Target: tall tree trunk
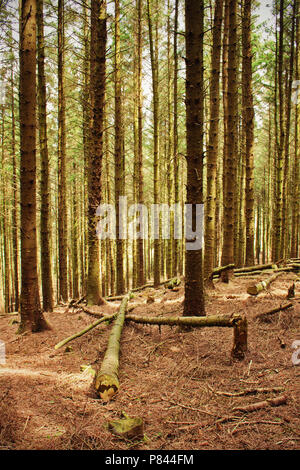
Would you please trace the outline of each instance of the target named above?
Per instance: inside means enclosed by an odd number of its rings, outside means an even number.
[[[280,0],[279,23],[279,35],[278,58],[278,78],[277,78],[279,102],[279,133],[277,146],[276,175],[276,193],[275,202],[274,239],[274,251],[275,261],[282,258],[282,246],[281,242],[282,238],[282,221],[283,199],[283,156],[285,136],[284,123],[284,108],[283,85],[283,64],[284,42],[284,0]]]
[[[120,200],[118,199],[124,195],[124,137],[122,100],[121,77],[120,35],[120,5],[119,0],[115,0],[115,84],[115,151],[115,193],[116,215],[117,224],[116,237],[116,290],[117,296],[125,292],[124,274],[124,241],[119,230],[119,223],[120,219],[124,214],[121,213]]]
[[[77,165],[74,158],[73,162],[73,166],[72,197],[72,224],[71,235],[72,265],[72,299],[79,299],[79,269],[78,246],[78,230],[79,220],[78,201],[77,178]]]
[[[96,211],[101,201],[101,175],[102,169],[103,147],[104,116],[105,100],[106,68],[106,40],[107,36],[106,25],[106,0],[91,0],[91,64],[90,71],[91,93],[92,112],[91,125],[91,138],[89,155],[88,178],[88,267],[87,290],[87,301],[89,305],[95,304],[96,305],[103,303],[100,291],[100,273],[99,242],[96,232],[97,218]]]
[[[13,176],[13,191],[12,214],[12,243],[13,255],[14,277],[14,287],[15,311],[18,311],[19,307],[19,270],[18,235],[18,187],[17,170],[16,147],[16,123],[15,116],[14,77],[14,57],[13,48],[11,47],[11,94],[11,148],[12,154]],[[12,29],[11,31],[11,37],[12,35]]]
[[[215,255],[215,250],[216,198],[217,174],[218,147],[219,131],[219,109],[220,105],[219,90],[220,62],[221,48],[223,0],[216,0],[214,15],[213,40],[211,56],[210,89],[210,116],[209,137],[207,155],[207,192],[206,203],[205,226],[205,246],[204,269],[204,278],[208,279],[214,267]]]
[[[291,257],[299,257],[299,243],[300,241],[299,237],[300,227],[300,154],[299,147],[300,125],[299,111],[300,109],[300,100],[298,95],[298,102],[295,103],[295,117],[294,146],[293,173],[292,196],[293,203],[292,206],[292,223],[291,246]],[[296,81],[300,80],[300,2],[298,0],[297,5],[296,35],[296,59],[295,63],[296,69]]]
[[[5,109],[3,105],[2,108],[1,139],[1,156],[2,178],[3,196],[2,205],[1,230],[3,234],[3,238],[4,274],[4,302],[5,312],[10,312],[10,298],[11,294],[10,275],[9,245],[10,235],[9,237],[8,207],[7,200],[9,196],[6,185],[7,175],[6,176],[7,169],[5,163]]]
[[[242,20],[242,53],[243,57],[242,66],[242,85],[243,133],[245,145],[246,182],[245,195],[246,229],[246,265],[251,267],[254,263],[254,156],[253,152],[254,138],[254,113],[252,87],[252,65],[251,30],[251,14],[252,0],[244,0]]]
[[[68,296],[68,278],[67,265],[68,261],[67,256],[67,215],[66,194],[67,190],[66,185],[66,143],[65,120],[65,102],[64,79],[64,0],[58,0],[58,234],[59,256],[59,299],[67,302]]]
[[[173,199],[172,190],[172,180],[174,175],[169,171],[169,167],[174,160],[172,154],[174,147],[172,144],[172,111],[171,104],[172,96],[171,86],[172,82],[171,59],[171,17],[170,0],[168,0],[167,6],[168,10],[167,25],[167,111],[166,146],[165,160],[167,180],[167,203],[171,204]],[[164,240],[166,245],[166,272],[167,278],[171,278],[173,271],[173,251],[174,227],[173,220],[174,222],[173,212],[170,215],[170,236],[168,240]]]
[[[188,223],[195,232],[196,229],[196,207],[203,204],[203,142],[204,98],[203,75],[203,47],[204,25],[204,0],[185,0],[185,30],[186,52],[186,127],[187,149],[186,153],[187,169],[187,204],[191,204],[193,208],[193,213],[192,220]],[[184,316],[196,315],[200,316],[205,314],[204,296],[202,248],[190,249],[186,246],[185,277],[185,287]],[[201,242],[202,234],[197,234],[194,243]],[[187,237],[186,244],[192,242]]]
[[[223,219],[224,221],[224,211],[226,195],[226,178],[227,158],[228,146],[227,142],[228,136],[228,49],[229,27],[229,4],[228,0],[224,0],[224,25],[223,29],[222,50],[222,87],[223,109],[223,143],[222,178],[223,208],[222,206]],[[221,248],[223,244],[224,232],[221,237],[220,242]],[[221,257],[222,255],[222,248],[221,250]]]
[[[283,257],[289,256],[289,252],[288,248],[289,244],[290,224],[289,215],[290,211],[289,196],[289,185],[290,163],[290,136],[291,118],[292,96],[292,84],[294,76],[294,57],[295,47],[294,43],[295,37],[295,25],[297,2],[294,0],[293,4],[291,36],[290,37],[290,45],[289,64],[287,68],[287,87],[285,100],[286,104],[285,116],[286,120],[285,125],[285,135],[284,158],[283,202],[282,215],[282,227],[281,250]]]
[[[174,102],[173,107],[173,147],[174,169],[173,173],[174,189],[174,203],[178,205],[180,201],[179,186],[179,166],[178,143],[178,49],[177,45],[178,25],[178,20],[179,0],[175,0],[174,27],[173,51],[174,61],[174,69],[173,92],[173,98]],[[177,276],[179,264],[180,250],[180,239],[174,239],[173,256],[173,276]]]
[[[138,118],[138,189],[139,204],[143,204],[144,200],[143,177],[143,121],[142,98],[142,41],[143,37],[142,22],[142,0],[137,0],[138,21],[137,38],[137,96]],[[138,286],[145,284],[144,259],[144,241],[142,237],[137,241],[138,247]]]
[[[135,34],[135,46],[134,69],[134,155],[134,202],[137,204],[143,204],[144,197],[143,192],[143,124],[142,101],[142,17],[142,0],[136,0]],[[144,242],[143,238],[138,238],[134,243],[133,280],[135,286],[143,285],[145,281],[144,270]]]
[[[153,33],[152,16],[150,2],[150,0],[147,0],[147,11],[149,34],[150,52],[152,76],[153,102],[153,155],[154,185],[154,204],[159,204],[159,106],[158,83],[158,61],[157,38],[157,33],[155,39]],[[154,239],[154,286],[158,286],[160,282],[160,241],[159,237]],[[157,22],[157,19],[158,10],[155,14]],[[156,222],[158,225],[158,220]]]
[[[37,267],[36,213],[36,0],[22,0],[21,10],[20,33],[20,137],[21,163],[21,184],[20,188],[21,210],[21,287],[20,310],[21,320],[18,333],[28,330],[34,332],[40,331],[48,327],[41,310],[39,294]]]
[[[92,109],[91,110],[90,95],[90,79],[89,74],[90,52],[89,30],[90,28],[87,3],[82,5],[82,15],[83,23],[82,28],[83,44],[82,85],[82,129],[84,169],[83,172],[83,219],[82,224],[83,228],[81,232],[82,245],[81,252],[82,263],[81,268],[82,272],[81,275],[83,292],[86,292],[87,270],[88,247],[87,240],[87,213],[88,199],[87,195],[88,175],[90,140],[90,127],[91,123],[90,121]]]
[[[44,36],[43,13],[43,0],[37,0],[37,36],[38,58],[38,105],[39,127],[40,156],[41,162],[41,217],[40,222],[41,266],[42,295],[43,299],[43,309],[46,311],[53,311],[53,295],[50,248],[50,235],[49,212],[49,167],[48,152],[47,129],[46,87],[44,65],[45,56],[44,53]]]
[[[237,109],[238,105],[237,96],[237,70],[236,66],[237,54],[237,24],[236,20],[237,12],[237,0],[225,0],[230,3],[228,7],[229,17],[228,64],[228,82],[227,95],[228,101],[227,130],[226,145],[227,145],[225,166],[224,167],[224,184],[225,188],[224,195],[224,227],[223,238],[222,261],[222,265],[227,265],[234,262],[234,243],[235,223],[236,219],[235,208],[236,174],[236,165],[237,157],[236,153],[237,145]]]

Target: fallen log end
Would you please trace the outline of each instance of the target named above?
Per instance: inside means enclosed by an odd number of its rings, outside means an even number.
[[[109,401],[115,396],[119,389],[119,382],[117,377],[106,374],[102,374],[98,376],[97,375],[95,382],[95,388],[98,394],[103,401],[107,402]]]
[[[247,289],[247,293],[251,295],[257,295],[258,293],[258,291],[256,285],[249,285]]]

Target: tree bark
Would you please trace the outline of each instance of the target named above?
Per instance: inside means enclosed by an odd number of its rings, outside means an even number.
[[[229,25],[228,40],[228,68],[227,107],[226,144],[226,159],[224,163],[224,219],[223,238],[222,261],[222,265],[226,265],[234,262],[234,242],[236,215],[235,210],[236,175],[237,147],[237,111],[238,107],[237,78],[237,23],[236,19],[237,15],[237,0],[226,0],[228,3]]]
[[[104,115],[105,99],[106,69],[106,0],[92,0],[91,5],[91,19],[90,70],[91,94],[92,109],[88,174],[88,265],[87,288],[87,301],[88,305],[100,305],[104,302],[101,295],[100,286],[100,271],[99,240],[96,233],[97,219],[96,211],[101,201],[101,176],[102,170],[103,148]]]
[[[37,0],[37,42],[38,52],[37,56],[38,64],[38,103],[39,125],[40,158],[41,160],[41,214],[40,225],[41,275],[42,287],[43,309],[51,312],[53,309],[53,297],[52,276],[51,265],[50,242],[49,203],[50,198],[49,189],[49,169],[48,148],[47,125],[46,85],[45,77],[44,62],[45,61],[44,46],[43,0]]]
[[[190,226],[195,232],[196,226],[196,207],[203,204],[203,139],[204,101],[203,78],[203,46],[204,24],[204,4],[203,0],[186,0],[185,5],[185,29],[186,51],[186,129],[187,149],[186,153],[187,169],[187,204],[190,204],[193,209],[193,214]],[[197,315],[205,315],[203,275],[202,245],[201,248],[192,250],[186,249],[185,274],[185,287],[184,316]],[[202,234],[197,233],[196,243],[202,242]],[[186,238],[186,243],[191,241]]]
[[[152,19],[152,15],[150,3],[151,0],[147,0],[147,12],[149,35],[150,54],[151,62],[152,79],[153,101],[153,167],[154,177],[153,181],[154,187],[154,204],[159,204],[159,105],[158,82],[158,48],[157,39],[158,35],[154,38]],[[154,285],[158,286],[160,282],[160,233],[154,240]],[[156,224],[159,225],[159,220],[156,220]],[[156,15],[159,13],[156,10]]]
[[[21,287],[20,310],[21,321],[18,332],[21,333],[28,330],[34,332],[40,331],[48,327],[41,310],[39,292],[37,268],[36,212],[36,0],[22,0],[20,28],[20,137],[21,163],[21,250]]]
[[[118,372],[119,366],[120,339],[124,323],[127,304],[130,297],[130,292],[123,299],[109,338],[108,344],[101,367],[97,374],[95,382],[95,388],[101,398],[105,401],[109,401],[117,392],[119,388]]]
[[[68,248],[67,239],[67,214],[66,195],[67,191],[66,184],[66,141],[65,118],[65,102],[64,79],[64,0],[58,0],[58,243],[59,247],[58,251],[59,265],[59,300],[68,301],[68,265],[67,252]]]
[[[211,58],[210,87],[210,117],[209,138],[207,154],[207,191],[205,221],[205,246],[204,269],[204,278],[208,279],[214,267],[216,242],[215,244],[216,204],[217,170],[218,150],[219,128],[219,108],[220,106],[219,87],[221,46],[222,24],[223,0],[216,0],[214,16],[213,39]]]
[[[114,82],[115,90],[115,147],[114,151],[115,157],[115,193],[116,215],[117,224],[116,237],[116,291],[117,295],[123,294],[125,290],[124,275],[124,242],[119,233],[119,221],[121,216],[120,209],[119,198],[124,195],[124,143],[123,112],[122,101],[121,78],[120,36],[120,5],[119,0],[115,0],[115,74]]]
[[[252,87],[252,59],[251,36],[251,16],[252,0],[244,0],[243,9],[242,32],[242,48],[243,54],[242,69],[242,87],[243,93],[242,97],[243,117],[243,132],[245,139],[245,153],[246,175],[245,201],[246,223],[246,257],[245,262],[247,266],[254,264],[254,156],[253,152],[254,138],[254,113]]]

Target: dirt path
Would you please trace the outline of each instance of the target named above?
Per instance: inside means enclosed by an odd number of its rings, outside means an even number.
[[[103,325],[70,343],[69,353],[63,349],[54,352],[54,344],[88,325],[94,319],[82,312],[65,312],[65,308],[58,308],[46,317],[52,327],[52,331],[16,337],[17,324],[12,324],[9,317],[0,317],[0,338],[6,346],[6,363],[0,366],[0,449],[192,449],[298,449],[300,445],[300,389],[299,385],[300,367],[292,364],[292,343],[300,338],[300,302],[294,300],[292,309],[273,315],[268,324],[254,321],[255,314],[274,308],[283,302],[294,275],[284,275],[274,282],[269,290],[255,298],[246,294],[246,285],[254,279],[236,279],[227,285],[217,282],[215,290],[208,293],[206,314],[245,313],[248,319],[249,333],[249,351],[244,362],[233,362],[230,357],[233,330],[218,328],[195,329],[188,333],[180,333],[168,327],[153,327],[129,324],[125,328],[121,340],[120,391],[115,400],[104,406],[90,391],[93,378],[89,371],[81,372],[81,366],[90,364],[95,368],[103,357],[110,329]],[[182,315],[183,286],[176,293],[163,288],[157,291],[145,290],[131,301],[144,304],[133,311],[137,314],[150,315]],[[134,444],[114,437],[105,427],[106,421],[119,417],[123,409],[131,416],[140,416],[144,419],[145,429],[144,439]],[[238,406],[276,397],[278,393],[273,392],[242,396],[224,396],[220,392],[234,393],[252,389],[281,387],[288,400],[286,405],[271,407],[246,414],[231,410]],[[149,294],[154,297],[155,303],[145,303]],[[104,306],[102,310],[109,313],[115,308]],[[299,298],[300,286],[298,282],[295,295]],[[281,347],[280,339],[287,346]]]

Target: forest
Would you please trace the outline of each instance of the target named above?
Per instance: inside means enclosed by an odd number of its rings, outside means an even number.
[[[300,0],[14,0],[0,0],[0,450],[120,450],[129,456],[131,450],[299,450],[300,432],[300,144]]]

